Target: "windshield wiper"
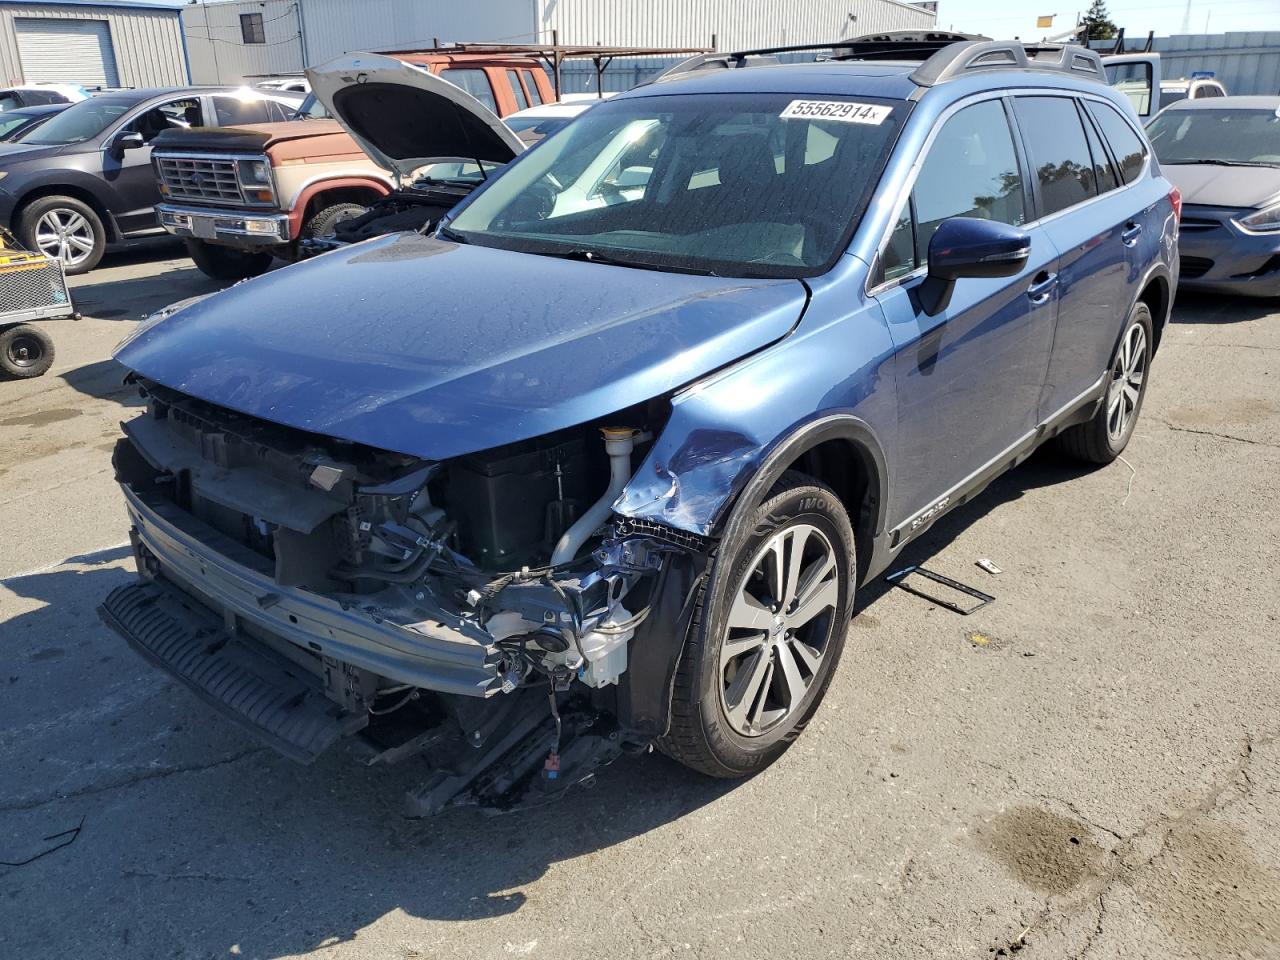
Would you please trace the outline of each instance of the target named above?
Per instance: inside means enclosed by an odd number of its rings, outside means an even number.
[[[467,244],[470,242],[459,233],[446,225],[443,225],[438,228],[438,235],[452,242],[460,244]]]
[[[1166,160],[1161,162],[1171,165],[1210,165],[1256,167],[1274,166],[1274,164],[1258,161],[1221,159],[1215,158],[1199,158],[1195,159],[1188,159]]]
[[[714,271],[674,265],[662,265],[641,261],[635,261],[617,257],[591,249],[571,249],[566,251],[536,251],[539,255],[574,260],[662,272],[681,273],[715,277]]]

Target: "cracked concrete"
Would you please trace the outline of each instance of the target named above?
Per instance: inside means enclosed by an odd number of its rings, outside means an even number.
[[[140,770],[116,780],[92,783],[68,792],[41,797],[0,801],[0,813],[35,809],[46,805],[90,796],[106,792],[125,789],[147,782],[182,774],[212,770],[231,764],[237,763],[245,758],[266,752],[267,747],[242,750],[231,756],[208,762]]]
[[[1280,316],[1226,302],[1187,299],[1165,334],[1140,427],[1120,466],[1091,472],[1039,455],[944,521],[907,558],[996,594],[998,602],[964,619],[877,584],[867,591],[826,703],[778,765],[740,785],[703,781],[656,755],[621,761],[601,773],[597,787],[538,810],[491,819],[465,809],[419,824],[399,819],[400,793],[417,782],[413,765],[370,771],[339,752],[300,768],[261,748],[139,660],[97,622],[93,607],[129,575],[122,507],[104,466],[128,398],[106,353],[134,322],[87,318],[59,343],[62,365],[42,382],[0,385],[0,529],[31,531],[0,552],[0,859],[17,859],[84,816],[76,842],[23,868],[0,869],[0,958],[184,958],[588,957],[951,958],[1016,954],[1020,960],[1165,960],[1280,956],[1272,919],[1280,915],[1280,745],[1277,735],[1280,540],[1277,381]],[[105,303],[122,287],[134,314],[201,289],[184,261],[133,258],[79,279],[87,304]],[[970,643],[973,631],[1005,642],[997,651]],[[988,556],[1005,572],[991,578],[972,563]]]

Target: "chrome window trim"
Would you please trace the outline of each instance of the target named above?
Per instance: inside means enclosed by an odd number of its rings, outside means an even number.
[[[1053,213],[1024,223],[1018,227],[1025,230],[1049,223],[1063,214],[1077,210],[1110,196],[1137,186],[1149,171],[1153,152],[1145,135],[1130,122],[1128,117],[1105,97],[1086,91],[1061,90],[1054,88],[1010,88],[976,94],[957,101],[949,106],[939,115],[907,173],[907,178],[894,201],[893,211],[877,243],[864,284],[864,295],[874,297],[926,273],[927,267],[918,267],[910,273],[872,285],[872,281],[893,230],[912,191],[924,161],[928,155],[941,128],[948,120],[962,109],[983,102],[1033,96],[1055,96],[1096,101],[1112,108],[1137,134],[1144,147],[1143,166],[1132,181]],[[1026,149],[1019,150],[1020,144],[1015,142],[1015,152],[1024,154]],[[1015,130],[1010,126],[1011,139],[1015,137]],[[1104,135],[1100,134],[1105,144],[1109,147]]]

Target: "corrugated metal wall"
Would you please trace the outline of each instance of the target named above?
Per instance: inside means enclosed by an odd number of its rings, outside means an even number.
[[[532,40],[534,0],[363,0],[301,0],[308,64],[317,64],[345,52],[403,47],[427,47],[436,37],[442,42],[472,41],[525,42]]]
[[[193,83],[239,83],[248,77],[279,73],[296,73],[304,69],[298,0],[245,0],[241,2],[190,5],[182,9],[182,25],[185,35]],[[242,39],[241,14],[261,14],[265,39],[264,44],[245,44]]]
[[[550,42],[552,30],[558,30],[561,43],[664,46],[709,46],[714,35],[720,50],[746,49],[771,45],[819,43],[890,30],[931,28],[937,16],[923,8],[893,0],[759,0],[749,3],[730,0],[537,0],[541,40]]]
[[[1209,71],[1226,86],[1230,95],[1280,95],[1280,31],[1262,32],[1235,32],[1220,34],[1176,35],[1154,38],[1153,49],[1160,54],[1164,79],[1188,78],[1197,71]],[[1105,55],[1113,50],[1113,40],[1091,41],[1090,46]],[[1125,45],[1132,51],[1146,42],[1136,43],[1131,37]]]
[[[17,45],[13,19],[18,18],[52,18],[106,21],[109,27],[119,83],[123,86],[137,87],[179,85],[187,82],[181,30],[177,11],[96,6],[62,6],[31,4],[0,4],[0,78],[10,82],[20,82],[25,79]]]
[[[774,45],[820,43],[893,30],[933,28],[936,17],[932,11],[891,0],[815,0],[799,6],[780,0],[759,0],[746,10],[732,0],[705,0],[696,4],[674,0],[540,0],[543,40],[550,40],[552,29],[558,30],[561,43],[591,43],[691,47],[710,46],[713,33],[718,50],[750,49]],[[605,92],[624,91],[648,79],[682,59],[678,58],[626,58],[613,61],[604,73],[602,87]],[[588,61],[570,61],[562,68],[562,92],[566,94],[596,92],[595,67]],[[812,59],[802,54],[782,59]]]
[[[1194,71],[1212,71],[1225,85],[1229,93],[1237,95],[1258,94],[1272,95],[1280,94],[1280,31],[1263,32],[1237,32],[1214,35],[1178,35],[1155,39],[1154,48],[1161,54],[1162,72],[1166,79],[1189,77]]]
[[[556,29],[561,43],[701,47],[710,45],[713,34],[720,49],[738,49],[775,44],[821,42],[896,29],[926,29],[935,25],[935,14],[916,5],[889,0],[669,0],[363,0],[253,0],[241,2],[190,5],[182,10],[194,76],[201,82],[230,82],[248,75],[297,71],[300,46],[291,42],[299,15],[305,42],[304,63],[313,65],[348,51],[429,46],[433,41],[550,42]],[[624,90],[669,64],[669,60],[617,60],[606,73],[606,89]],[[263,11],[268,44],[247,48],[239,42],[239,13]],[[594,88],[594,69],[581,61],[565,66],[566,90]],[[209,31],[216,40],[204,39]]]

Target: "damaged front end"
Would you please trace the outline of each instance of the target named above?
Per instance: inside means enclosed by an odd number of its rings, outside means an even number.
[[[665,402],[655,401],[555,434],[437,463],[324,437],[228,410],[139,378],[147,412],[125,425],[113,459],[130,517],[139,581],[114,590],[100,609],[105,620],[139,652],[291,760],[310,762],[341,739],[352,736],[371,765],[425,756],[432,774],[407,800],[408,815],[428,815],[462,799],[504,805],[574,784],[627,749],[642,749],[664,732],[666,702],[707,547],[701,538],[651,522],[617,519],[610,509],[668,414]]]

